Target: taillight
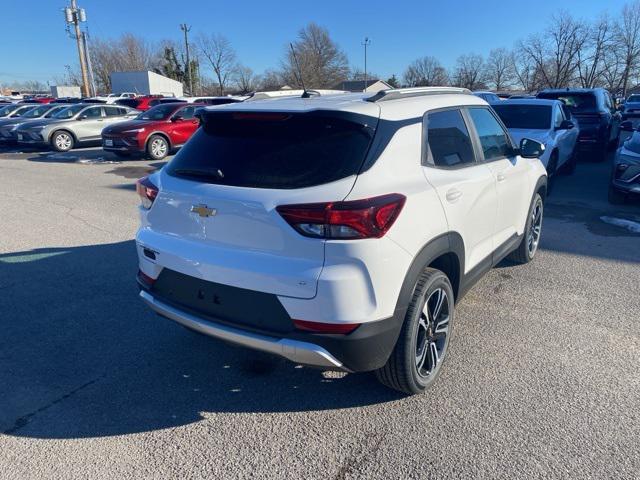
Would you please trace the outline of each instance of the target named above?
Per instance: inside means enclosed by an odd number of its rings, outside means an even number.
[[[141,204],[143,208],[147,209],[151,208],[154,201],[158,194],[158,188],[150,181],[148,177],[143,177],[136,182],[136,190],[141,200]]]
[[[139,269],[137,276],[139,281],[150,288],[153,284],[157,280],[147,275]]]
[[[299,320],[294,319],[293,321],[294,325],[297,329],[313,333],[330,334],[348,334],[354,331],[360,324],[356,323],[327,323]]]
[[[279,206],[276,210],[288,223],[302,235],[315,238],[338,239],[350,239],[381,238],[390,229],[400,213],[406,200],[405,196],[395,193],[361,200]]]

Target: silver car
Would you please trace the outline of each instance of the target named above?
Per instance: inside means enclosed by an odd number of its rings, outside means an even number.
[[[13,143],[17,141],[16,130],[24,124],[42,119],[50,118],[59,111],[68,107],[68,105],[61,105],[50,103],[51,104],[31,105],[32,108],[17,116],[0,118],[0,143]]]
[[[101,140],[101,133],[104,128],[110,125],[127,120],[139,114],[138,110],[122,106],[108,105],[85,104],[81,103],[70,106],[60,111],[48,119],[44,119],[21,125],[16,131],[17,142],[24,145],[49,146],[55,150],[61,152],[69,151],[76,146],[90,144],[99,144]]]

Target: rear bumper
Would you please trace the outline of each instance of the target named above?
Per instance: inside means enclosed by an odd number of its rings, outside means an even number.
[[[159,299],[141,286],[140,297],[148,306],[158,314],[205,335],[245,347],[277,355],[297,363],[316,367],[354,372],[372,371],[382,367],[387,362],[398,338],[404,316],[404,310],[390,318],[362,324],[353,332],[347,335],[327,334],[319,334],[293,330],[286,333],[253,331],[224,323],[216,319],[190,312]]]
[[[141,290],[140,297],[150,308],[160,315],[170,319],[186,327],[212,337],[250,348],[281,356],[297,363],[321,367],[347,370],[343,364],[322,347],[306,342],[284,338],[271,337],[224,325],[205,320],[164,303],[156,299],[148,292]]]

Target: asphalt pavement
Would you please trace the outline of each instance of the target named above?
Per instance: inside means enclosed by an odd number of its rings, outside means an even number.
[[[4,149],[0,157],[0,479],[242,478],[367,479],[416,478],[522,478],[639,479],[640,467],[640,203],[611,207],[605,198],[610,164],[581,161],[574,175],[558,177],[546,206],[541,250],[534,262],[524,267],[503,263],[491,271],[459,305],[448,358],[439,381],[424,395],[405,397],[379,386],[372,374],[341,374],[305,368],[198,336],[150,312],[137,298],[134,234],[138,221],[134,179],[161,166],[164,162],[122,161],[95,148],[62,154]]]

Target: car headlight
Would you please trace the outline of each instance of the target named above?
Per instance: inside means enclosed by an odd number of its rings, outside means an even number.
[[[144,132],[145,129],[143,128],[137,128],[139,129],[134,129],[123,131],[121,132],[124,134],[131,134]]]

